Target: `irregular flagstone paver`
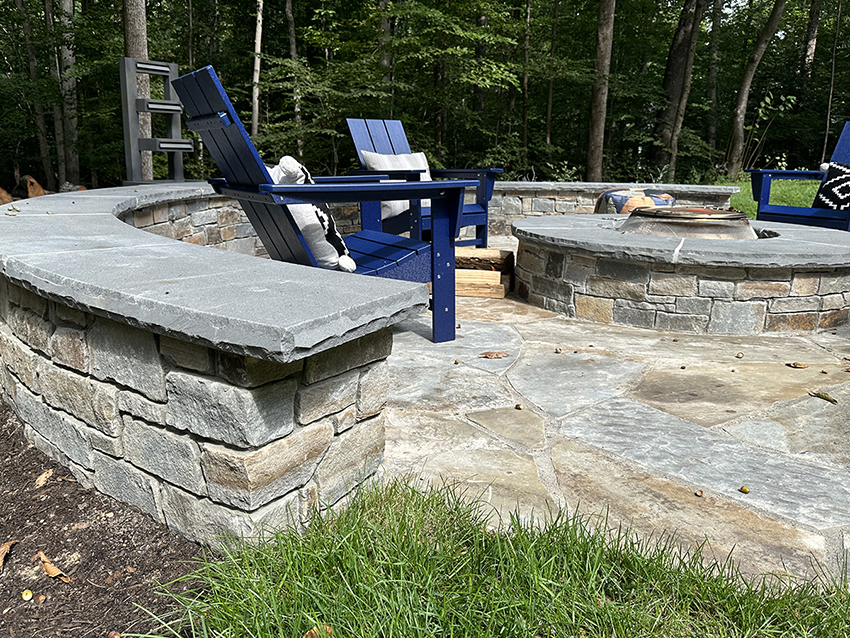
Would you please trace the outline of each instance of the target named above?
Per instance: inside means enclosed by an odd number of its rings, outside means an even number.
[[[514,299],[495,299],[467,298],[457,297],[456,316],[463,329],[465,321],[487,322],[503,324],[514,323],[518,324],[545,319],[553,319],[562,317],[562,315],[528,304],[519,303]]]
[[[746,442],[788,453],[803,456],[810,461],[831,465],[844,470],[850,468],[850,449],[846,443],[850,438],[850,413],[846,407],[850,402],[850,382],[828,389],[828,394],[837,400],[839,404],[833,404],[820,398],[810,397],[790,403],[777,406],[766,414],[766,418],[749,420],[726,426],[722,429]]]
[[[811,341],[820,346],[829,350],[837,355],[845,358],[845,362],[850,362],[850,326],[842,326],[842,327],[825,332],[818,333],[807,336]]]
[[[464,322],[456,333],[456,339],[451,342],[435,344],[430,341],[430,317],[426,314],[424,318],[402,323],[394,336],[393,350],[402,366],[405,362],[414,363],[424,356],[437,362],[442,361],[453,365],[455,360],[497,374],[502,373],[514,364],[521,351],[523,341],[519,334],[510,326],[468,322]],[[486,352],[507,353],[501,358],[485,358],[480,355]]]
[[[467,418],[479,425],[506,438],[532,450],[541,450],[545,444],[544,418],[528,409],[518,409],[514,407],[499,408],[483,411],[467,413]]]
[[[836,361],[836,357],[817,345],[809,342],[810,336],[762,335],[745,336],[680,334],[628,327],[599,324],[560,317],[559,319],[516,324],[516,329],[526,341],[549,343],[560,346],[564,349],[577,349],[582,352],[588,351],[590,344],[597,352],[637,360],[662,359],[680,360],[684,362],[695,360],[741,362],[735,355],[742,353],[744,362],[774,362],[783,363],[796,361],[811,364]]]
[[[653,368],[629,395],[633,399],[701,425],[712,426],[769,408],[779,401],[787,401],[807,394],[808,390],[820,387],[828,379],[846,378],[846,373],[841,373],[836,361],[802,369],[795,369],[779,363],[753,364],[741,359],[737,363],[703,362],[689,362],[683,371],[679,365],[667,363]],[[824,368],[831,374],[821,374]]]
[[[626,398],[615,398],[591,407],[561,421],[559,428],[561,434],[639,464],[656,475],[673,477],[696,487],[715,492],[744,505],[821,531],[850,524],[850,477],[847,473],[803,462],[799,459],[769,451],[739,442],[726,435],[683,420]],[[750,493],[744,495],[737,490],[743,485],[750,487]]]
[[[625,361],[592,353],[556,352],[550,347],[536,345],[527,347],[519,361],[508,373],[508,378],[515,389],[534,404],[555,417],[561,417],[595,402],[624,393],[640,374],[643,367],[641,362]]]
[[[544,519],[558,511],[558,505],[550,498],[547,490],[540,481],[534,459],[529,455],[521,454],[511,450],[478,450],[459,452],[454,451],[441,453],[429,458],[423,466],[422,477],[430,480],[432,484],[439,485],[445,482],[463,484],[467,489],[466,496],[479,498],[494,508],[494,514],[505,524],[509,523],[509,514],[518,513],[521,519],[527,521]]]
[[[560,489],[570,509],[578,507],[580,512],[610,529],[616,529],[620,524],[646,537],[672,533],[683,542],[697,544],[709,538],[710,544],[703,549],[707,558],[715,557],[722,562],[731,552],[746,573],[772,572],[814,575],[812,557],[823,564],[826,559],[825,542],[822,536],[758,514],[740,505],[706,494],[701,498],[697,497],[694,489],[656,476],[649,472],[618,460],[611,459],[574,441],[557,439],[552,443],[551,456]]]
[[[447,452],[465,453],[470,450],[487,449],[508,449],[506,445],[493,436],[452,415],[434,412],[400,410],[395,408],[386,411],[385,433],[386,441],[384,467],[389,474],[418,474],[430,457]]]
[[[393,355],[390,359],[390,389],[388,393],[388,401],[391,406],[421,410],[445,411],[449,412],[475,410],[513,405],[517,402],[515,397],[501,385],[496,375],[462,364],[454,365],[452,360],[441,359],[434,361],[425,356],[413,358]]]

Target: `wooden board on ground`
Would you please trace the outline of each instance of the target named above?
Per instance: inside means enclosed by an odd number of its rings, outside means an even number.
[[[514,258],[513,251],[496,249],[489,249],[469,247],[457,247],[455,252],[456,266],[457,269],[469,269],[485,271],[497,271],[507,273],[513,272]]]
[[[459,269],[455,271],[456,281],[456,296],[469,297],[498,298],[504,298],[510,287],[510,274],[495,271]]]

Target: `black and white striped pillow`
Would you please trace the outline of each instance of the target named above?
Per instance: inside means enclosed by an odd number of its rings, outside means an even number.
[[[850,165],[834,162],[830,162],[826,177],[818,191],[813,204],[814,208],[825,208],[835,210],[845,210],[850,209]]]

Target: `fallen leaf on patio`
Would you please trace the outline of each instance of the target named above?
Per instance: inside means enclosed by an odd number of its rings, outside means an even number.
[[[16,213],[11,211],[8,211],[8,210],[4,213],[8,216],[16,216]]]
[[[740,359],[744,357],[744,354],[741,352],[737,352],[739,353],[736,353],[735,357]]]
[[[521,410],[523,409],[523,405],[521,404],[516,404],[514,409]]]
[[[304,634],[302,638],[325,638],[330,637],[334,635],[333,629],[327,625],[322,625],[322,629],[317,628],[319,627],[314,627]]]
[[[806,364],[796,362],[792,362],[790,363],[786,363],[785,365],[792,368],[799,369],[803,369],[808,367],[808,365]]]
[[[555,353],[558,354],[562,353],[562,348],[558,347],[556,348],[555,349]]]
[[[698,497],[703,497],[703,492],[702,490],[698,490],[693,494]]]
[[[823,400],[827,401],[833,404],[837,404],[839,402],[827,393],[825,392],[809,392],[808,394],[813,397],[819,398]]]
[[[746,494],[750,493],[750,489],[745,484],[743,487],[742,485],[739,489],[740,492]]]
[[[54,471],[50,469],[38,476],[35,482],[35,487],[39,488],[43,487],[52,476]]]
[[[495,352],[497,351],[489,351],[480,354],[479,356],[480,358],[495,359],[500,359],[510,355],[505,351]]]
[[[57,578],[66,583],[70,583],[70,578],[61,570],[54,566],[42,551],[38,551],[37,557],[41,560],[44,571],[50,578]]]
[[[3,564],[6,556],[10,550],[11,546],[19,542],[17,539],[12,541],[8,541],[0,545],[0,572],[2,572]]]

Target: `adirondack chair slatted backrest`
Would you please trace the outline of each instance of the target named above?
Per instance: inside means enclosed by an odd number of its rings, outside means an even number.
[[[358,120],[348,120],[349,127],[353,137],[361,142],[355,145],[361,165],[365,167],[365,162],[362,154],[363,150],[384,154],[407,154],[411,152],[402,123],[398,120],[378,120],[374,119]],[[360,146],[367,141],[371,144],[371,148],[366,145]]]
[[[173,81],[173,85],[184,106],[188,118],[187,125],[189,129],[199,133],[205,145],[219,168],[224,179],[230,186],[255,188],[260,184],[270,184],[272,180],[265,165],[259,156],[212,67],[208,66]],[[284,208],[259,198],[253,199],[241,199],[242,207],[273,259],[312,266],[317,265],[297,226]],[[289,218],[276,222],[282,214]]]
[[[850,165],[850,122],[846,122],[835,147],[830,161]]]

